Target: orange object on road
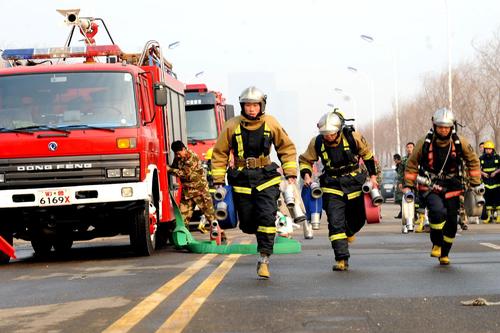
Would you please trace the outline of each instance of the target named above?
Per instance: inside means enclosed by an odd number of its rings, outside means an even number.
[[[15,254],[15,250],[14,247],[1,236],[0,237],[0,251],[4,253],[11,258],[16,258]]]
[[[366,218],[367,223],[371,224],[374,223],[380,223],[380,206],[377,206],[373,205],[370,193],[365,193],[363,194],[364,198],[364,202]]]

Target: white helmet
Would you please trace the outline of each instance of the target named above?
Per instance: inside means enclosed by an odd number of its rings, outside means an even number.
[[[432,121],[435,126],[446,127],[454,127],[455,123],[455,117],[452,111],[445,108],[439,108],[434,114],[432,118]]]
[[[335,134],[342,130],[344,123],[343,116],[336,110],[332,111],[329,111],[322,116],[317,124],[317,126],[321,135]]]
[[[243,111],[244,105],[246,103],[259,103],[261,107],[260,111],[263,115],[265,111],[265,109],[267,97],[262,91],[257,88],[253,86],[247,88],[240,94],[239,99],[242,111]]]

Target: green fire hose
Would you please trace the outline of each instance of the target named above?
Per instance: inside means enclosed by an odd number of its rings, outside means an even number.
[[[225,244],[217,245],[215,241],[199,241],[194,238],[186,227],[181,213],[174,199],[171,194],[170,198],[173,206],[176,222],[176,226],[173,232],[173,242],[177,249],[186,249],[191,252],[197,253],[234,254],[257,254],[257,244]],[[273,249],[274,254],[286,254],[301,253],[301,244],[295,240],[282,237],[277,237]]]

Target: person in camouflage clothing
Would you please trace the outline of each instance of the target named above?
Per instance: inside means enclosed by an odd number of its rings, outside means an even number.
[[[172,167],[166,167],[168,172],[180,178],[182,185],[182,194],[179,208],[186,224],[189,224],[196,204],[205,216],[206,220],[210,222],[216,220],[212,198],[210,194],[207,179],[201,162],[196,153],[186,148],[182,141],[174,141],[170,147],[176,156]],[[204,225],[197,228],[205,234],[207,231]]]

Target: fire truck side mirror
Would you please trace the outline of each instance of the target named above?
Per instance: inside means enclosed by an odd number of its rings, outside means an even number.
[[[234,117],[234,106],[229,104],[226,104],[225,107],[225,117],[226,121]]]
[[[155,83],[154,86],[154,97],[155,105],[160,106],[167,106],[168,94],[167,86],[163,83]]]

